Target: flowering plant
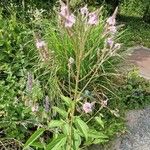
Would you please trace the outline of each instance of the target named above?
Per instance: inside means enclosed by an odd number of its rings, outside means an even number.
[[[41,64],[42,63],[46,64],[52,68],[56,66],[56,74],[57,78],[52,78],[56,80],[58,89],[60,91],[59,95],[61,103],[57,104],[57,102],[53,107],[53,114],[55,114],[52,120],[48,121],[47,127],[39,128],[28,140],[24,145],[24,149],[30,146],[41,147],[47,150],[76,150],[83,149],[89,145],[108,141],[109,138],[104,130],[105,124],[102,118],[105,117],[101,114],[102,109],[106,109],[113,114],[118,117],[118,110],[111,110],[108,106],[109,100],[105,93],[109,92],[112,93],[110,84],[111,85],[116,74],[115,70],[112,66],[115,59],[119,56],[118,51],[120,48],[120,44],[115,42],[117,39],[117,34],[116,19],[117,7],[113,15],[106,20],[103,19],[102,14],[102,8],[91,13],[86,6],[85,6],[75,13],[72,13],[68,5],[61,3],[61,8],[56,22],[50,23],[46,21],[43,29],[46,33],[44,37],[47,43],[37,38],[36,41],[36,46],[39,51]],[[53,133],[52,140],[47,144],[42,140],[36,144],[36,141],[42,133],[47,130]]]

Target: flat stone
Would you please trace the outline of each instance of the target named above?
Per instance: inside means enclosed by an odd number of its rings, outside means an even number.
[[[139,72],[141,76],[147,79],[150,79],[150,49],[143,47],[135,47],[137,48],[132,48],[130,49],[131,53],[130,52],[127,59],[128,61],[128,63],[135,65],[138,69],[139,67]]]

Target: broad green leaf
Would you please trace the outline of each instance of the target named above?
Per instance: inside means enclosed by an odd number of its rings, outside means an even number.
[[[46,150],[63,150],[60,148],[66,144],[67,137],[64,135],[59,135],[58,138],[52,140],[52,142],[50,142],[47,146]]]
[[[104,139],[95,139],[93,142],[93,144],[98,144],[108,142],[110,140]]]
[[[100,124],[103,129],[104,127],[104,123],[101,118],[102,117],[95,117],[95,120]]]
[[[72,100],[68,97],[64,97],[66,96],[61,95],[61,99],[64,101],[67,106],[71,106],[72,104]]]
[[[88,135],[88,137],[95,138],[100,138],[98,139],[102,138],[101,139],[109,138],[104,134],[95,130],[89,130]]]
[[[63,126],[62,130],[65,135],[68,135],[70,130],[70,127],[68,123],[67,123]]]
[[[39,148],[43,148],[44,150],[44,144],[39,142],[33,142],[31,145],[31,146]]]
[[[31,135],[31,136],[24,145],[24,148],[22,149],[25,149],[29,146],[36,140],[40,137],[39,136],[46,130],[43,128],[39,128],[38,130],[34,132],[35,133]]]
[[[81,138],[77,131],[75,130],[77,129],[72,130],[74,131],[73,134],[73,150],[79,150],[79,146],[81,145]]]
[[[75,119],[75,125],[78,130],[83,134],[86,140],[88,139],[88,133],[89,127],[87,125],[81,118],[77,117]]]
[[[51,120],[49,124],[48,125],[49,128],[60,127],[65,123],[61,120]]]
[[[68,114],[67,112],[57,107],[53,107],[56,112],[57,112],[61,115],[66,118]]]

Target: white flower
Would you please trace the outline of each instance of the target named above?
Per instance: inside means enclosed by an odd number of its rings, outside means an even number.
[[[34,104],[31,108],[32,112],[37,112],[39,108],[39,105],[38,104]]]
[[[120,49],[121,48],[121,44],[120,43],[116,43],[114,47],[114,49]]]
[[[69,59],[69,63],[70,65],[74,63],[74,60],[71,56]]]
[[[108,100],[105,100],[101,102],[101,105],[104,107],[106,107],[108,103]]]
[[[37,41],[36,43],[36,47],[39,49],[44,47],[46,44],[44,41]]]

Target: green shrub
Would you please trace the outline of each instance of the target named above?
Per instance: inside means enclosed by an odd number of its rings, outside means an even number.
[[[26,28],[26,26],[17,20],[15,15],[12,15],[9,19],[4,19],[1,15],[0,18],[0,49],[1,53],[0,58],[0,93],[1,97],[0,98],[1,102],[0,107],[0,114],[1,118],[0,123],[0,129],[3,130],[4,136],[8,138],[15,138],[19,140],[25,138],[25,132],[27,132],[26,127],[28,121],[32,118],[34,123],[34,118],[31,114],[31,110],[29,108],[25,107],[23,97],[26,85],[27,75],[27,70],[31,68],[34,59],[34,55],[32,52],[33,44],[31,44],[32,36],[31,31]]]
[[[139,76],[138,70],[134,70],[130,72],[129,72],[127,76],[128,77],[124,79],[125,81],[124,83],[119,90],[120,92],[120,96],[122,99],[122,105],[121,107],[127,110],[134,109],[140,109],[145,107],[149,105],[150,103],[150,82],[147,80]]]
[[[146,0],[124,0],[122,4],[121,5],[121,12],[119,12],[123,15],[130,16],[139,17],[143,17],[147,7],[148,5],[149,7],[150,3],[148,0],[144,1]]]

